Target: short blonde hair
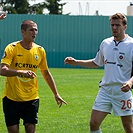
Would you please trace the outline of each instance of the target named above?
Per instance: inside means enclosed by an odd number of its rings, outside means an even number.
[[[115,14],[110,17],[110,21],[116,19],[121,19],[123,24],[123,25],[127,25],[127,19],[125,15],[121,13],[117,13]]]

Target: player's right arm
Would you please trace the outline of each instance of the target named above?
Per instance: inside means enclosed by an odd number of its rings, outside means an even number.
[[[33,71],[27,70],[16,70],[12,69],[6,64],[1,64],[0,67],[0,75],[3,76],[9,77],[18,76],[22,77],[31,78],[31,79],[35,77],[36,77],[36,75]]]
[[[93,60],[94,59],[86,60],[79,60],[75,59],[72,57],[66,57],[64,61],[65,64],[69,64],[75,66],[80,66],[90,68],[98,68],[99,66],[94,63]]]
[[[14,51],[17,42],[13,42],[15,43],[12,43],[6,46],[4,53],[1,60],[0,69],[0,75],[2,76],[11,77],[16,76],[29,78],[33,79],[32,78],[36,77],[36,75],[33,71],[29,70],[28,70],[12,69],[10,66],[15,55],[15,51],[14,53],[15,49]]]

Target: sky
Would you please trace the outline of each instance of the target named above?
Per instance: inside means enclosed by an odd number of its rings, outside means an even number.
[[[96,14],[104,16],[109,16],[115,14],[116,12],[120,12],[125,14],[126,16],[127,14],[127,7],[130,6],[131,1],[133,4],[133,0],[61,0],[61,3],[66,3],[63,7],[63,14],[71,13],[69,14],[72,15],[96,15]],[[30,0],[30,3],[31,5],[36,3],[43,2],[45,1],[43,0]],[[44,14],[47,14],[48,11],[46,10],[44,10]],[[132,8],[132,13],[131,13],[133,16],[133,10]],[[133,6],[132,7],[133,9]]]

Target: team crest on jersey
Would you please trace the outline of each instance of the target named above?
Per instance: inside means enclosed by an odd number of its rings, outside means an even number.
[[[34,56],[37,61],[39,58],[39,57],[40,56],[36,55]]]
[[[4,52],[2,58],[5,58],[6,56],[6,52]]]
[[[119,60],[123,60],[124,58],[125,53],[119,53]]]

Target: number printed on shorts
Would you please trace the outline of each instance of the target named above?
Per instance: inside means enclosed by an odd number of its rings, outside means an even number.
[[[126,100],[121,100],[122,105],[121,109],[124,110],[128,108],[129,110],[132,106],[132,103],[130,98],[129,100],[125,101]]]

